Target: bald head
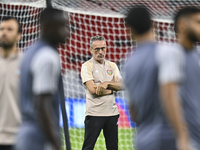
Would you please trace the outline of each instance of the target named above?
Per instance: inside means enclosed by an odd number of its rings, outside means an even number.
[[[51,42],[55,43],[65,43],[65,39],[69,36],[69,29],[68,20],[63,11],[57,9],[51,8],[47,8],[43,10],[40,17],[40,22],[42,33],[42,37]]]
[[[42,12],[40,18],[40,23],[42,27],[49,23],[55,23],[56,19],[57,21],[58,16],[60,16],[64,15],[63,11],[57,9],[51,8],[45,8]]]

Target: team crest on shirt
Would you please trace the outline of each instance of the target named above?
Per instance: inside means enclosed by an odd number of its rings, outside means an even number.
[[[112,73],[112,70],[107,70],[107,73],[110,75],[112,75],[113,71]]]

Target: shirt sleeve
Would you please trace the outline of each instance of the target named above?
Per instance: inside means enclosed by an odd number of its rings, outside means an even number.
[[[114,62],[114,78],[122,79],[122,77],[118,68],[116,64]]]
[[[92,63],[88,62],[87,62],[83,64],[81,70],[81,74],[82,82],[83,84],[88,81],[93,80],[94,80],[92,73]]]
[[[33,93],[37,95],[40,94],[44,94],[49,93],[54,94],[58,89],[58,85],[60,73],[61,67],[60,69],[59,57],[57,53],[52,50],[50,50],[46,49],[42,50],[35,55],[32,61],[31,68],[33,76]]]
[[[179,46],[171,45],[161,45],[159,46],[158,47],[156,57],[157,57],[158,67],[158,80],[160,84],[166,84],[172,82],[180,83],[183,80],[184,76],[184,72],[183,74],[184,68],[184,56],[183,51]]]

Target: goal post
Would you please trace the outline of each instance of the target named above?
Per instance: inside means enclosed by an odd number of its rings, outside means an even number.
[[[68,43],[59,45],[58,47],[61,63],[64,87],[65,100],[65,104],[68,117],[68,122],[70,135],[71,147],[72,150],[80,150],[82,146],[84,137],[84,122],[86,101],[85,96],[85,91],[83,87],[80,75],[81,65],[92,57],[89,51],[89,42],[91,37],[96,35],[105,36],[107,47],[106,59],[115,62],[123,75],[122,68],[126,58],[132,54],[137,45],[137,43],[132,42],[130,32],[125,23],[124,18],[127,11],[133,4],[145,4],[150,10],[153,20],[153,30],[158,42],[163,41],[171,43],[177,39],[173,28],[173,14],[178,8],[189,5],[200,7],[200,1],[196,0],[114,0],[52,0],[52,7],[65,11],[67,16],[68,16],[70,29],[70,39]],[[20,22],[22,26],[22,39],[19,43],[18,47],[23,51],[26,49],[38,39],[40,35],[39,17],[41,12],[46,6],[46,0],[0,0],[0,19],[5,16],[11,15],[16,17]],[[119,150],[131,150],[135,148],[134,140],[134,136],[136,132],[136,127],[130,117],[128,106],[126,99],[126,95],[123,90],[116,93],[116,101],[120,115],[118,124],[119,126]],[[103,138],[102,132],[95,146],[95,150],[104,150],[106,149],[104,136]],[[60,117],[60,126],[63,127],[62,117]],[[63,138],[63,150],[65,149],[65,141]]]

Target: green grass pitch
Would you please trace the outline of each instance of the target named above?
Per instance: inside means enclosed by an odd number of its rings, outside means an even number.
[[[119,142],[118,141],[119,150],[133,150],[135,145],[133,140],[134,138],[136,129],[134,128],[129,128],[125,129],[119,128],[118,132],[118,136]],[[74,128],[70,128],[72,129],[69,129],[70,134],[70,138],[72,150],[81,150],[84,138],[84,129]],[[99,136],[95,145],[95,146],[94,150],[106,150],[105,142],[104,137],[102,131],[100,135],[101,136]],[[63,146],[62,150],[67,150],[65,149],[64,138],[63,140]],[[64,137],[64,132],[63,135]]]

